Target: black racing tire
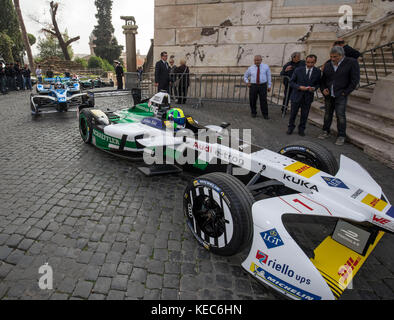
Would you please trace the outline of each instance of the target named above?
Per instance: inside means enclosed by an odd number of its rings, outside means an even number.
[[[313,142],[307,141],[297,141],[286,146],[281,149],[279,153],[285,156],[304,163],[334,176],[338,172],[339,168],[338,163],[336,159],[332,153],[325,147],[319,144]]]
[[[204,175],[192,180],[186,188],[184,192],[184,202],[183,207],[186,218],[188,227],[197,241],[206,249],[217,255],[228,256],[234,255],[239,253],[251,244],[253,235],[253,223],[251,209],[254,202],[253,196],[242,183],[235,177],[225,173],[217,172]]]
[[[90,144],[92,140],[92,116],[89,110],[85,109],[84,109],[80,112],[79,117],[79,128],[80,134],[82,139],[85,143]]]

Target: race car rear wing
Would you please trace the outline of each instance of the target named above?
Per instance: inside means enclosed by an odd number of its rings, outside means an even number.
[[[87,105],[81,105],[79,108],[79,112],[83,109],[89,107],[94,107],[95,105],[95,98],[106,97],[113,97],[128,96],[128,95],[132,96],[133,100],[132,106],[133,104],[133,106],[140,103],[147,102],[148,100],[149,99],[141,100],[141,93],[140,89],[136,88],[137,89],[127,89],[119,90],[115,89],[101,90],[88,90],[87,93],[88,98],[87,103]]]

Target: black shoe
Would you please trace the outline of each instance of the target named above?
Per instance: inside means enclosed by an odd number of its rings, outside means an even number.
[[[256,118],[257,115],[255,114],[251,114],[252,119],[253,118]]]
[[[299,131],[298,134],[300,136],[305,136],[305,135],[304,131]]]
[[[287,135],[291,135],[293,133],[293,129],[288,129],[286,133]]]
[[[263,118],[267,120],[269,120],[270,119],[268,115],[263,115]]]

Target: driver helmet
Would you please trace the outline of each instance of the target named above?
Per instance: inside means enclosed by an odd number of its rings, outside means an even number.
[[[63,89],[63,84],[61,82],[57,82],[55,86],[57,90],[58,89]]]
[[[185,121],[186,123],[184,112],[179,108],[173,108],[167,112],[166,118],[168,121],[172,121],[174,124],[174,128],[177,129],[184,128],[185,126]]]

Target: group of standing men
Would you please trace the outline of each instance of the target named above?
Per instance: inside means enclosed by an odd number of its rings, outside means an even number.
[[[345,44],[343,40],[339,39],[330,50],[330,58],[320,69],[316,67],[317,56],[313,54],[308,55],[305,61],[301,59],[301,55],[298,51],[292,54],[291,61],[284,65],[281,74],[284,78],[285,94],[282,108],[286,108],[290,99],[291,103],[291,109],[288,126],[287,134],[291,135],[296,127],[295,122],[298,113],[301,109],[298,131],[299,136],[305,136],[305,130],[310,108],[316,91],[320,89],[324,96],[325,102],[325,110],[323,131],[318,138],[325,139],[329,137],[334,112],[336,113],[338,134],[335,145],[343,145],[346,138],[346,107],[349,94],[358,87],[360,79],[360,68],[357,59],[360,55],[358,51]],[[264,119],[268,119],[267,94],[271,89],[271,74],[268,65],[262,63],[261,55],[257,55],[254,59],[254,64],[244,73],[244,80],[250,89],[249,94],[250,105],[252,117],[256,117],[256,103],[259,96],[261,109]]]
[[[28,90],[32,90],[31,73],[29,66],[25,66],[21,67],[19,63],[7,63],[4,65],[0,62],[0,90],[2,94],[6,94],[10,91],[16,91],[28,89]]]
[[[156,62],[155,69],[155,85],[157,88],[157,92],[165,91],[170,93],[170,95],[173,99],[176,98],[178,99],[177,103],[182,104],[186,103],[188,89],[190,85],[190,72],[185,59],[181,59],[178,67],[175,65],[173,56],[170,57],[170,64],[167,62],[168,58],[168,52],[162,52],[160,56],[162,58]]]

